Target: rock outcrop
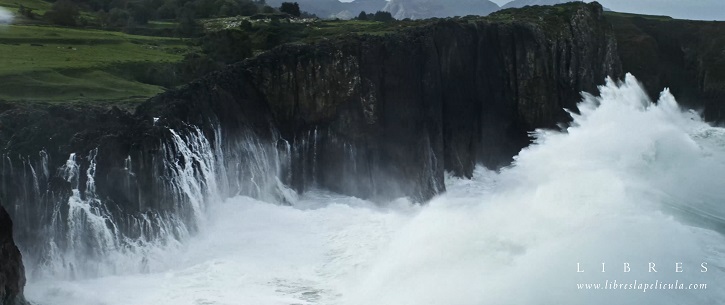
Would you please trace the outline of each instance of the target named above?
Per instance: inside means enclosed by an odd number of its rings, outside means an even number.
[[[592,91],[608,76],[621,76],[616,40],[599,4],[572,3],[559,6],[502,11],[486,18],[474,17],[434,21],[386,35],[349,35],[309,45],[285,45],[205,77],[182,88],[159,95],[138,107],[135,113],[84,106],[0,104],[0,141],[4,144],[0,185],[2,198],[19,224],[16,236],[22,241],[54,238],[53,251],[67,254],[66,265],[73,266],[72,255],[83,260],[104,260],[104,248],[124,248],[125,241],[183,237],[193,231],[206,202],[237,195],[270,198],[284,204],[287,199],[282,184],[301,192],[316,187],[354,196],[385,199],[408,196],[422,202],[445,190],[443,179],[445,170],[470,178],[476,163],[495,168],[508,164],[519,150],[529,144],[528,132],[536,128],[551,128],[569,118],[563,108],[574,109],[581,91]],[[33,251],[32,261],[40,261],[48,243],[23,246]]]
[[[621,58],[624,71],[632,73],[641,81],[651,96],[655,101],[663,88],[668,87],[681,104],[701,111],[706,120],[722,124],[725,120],[725,47],[725,22],[678,20],[662,16],[648,16],[612,14],[607,16],[614,28],[619,44],[618,52]]]
[[[20,305],[27,304],[24,298],[23,293],[25,282],[25,273],[21,254],[14,242],[13,235],[13,223],[5,209],[0,204],[0,304],[5,305]]]
[[[293,185],[302,190],[304,181],[318,181],[324,188],[359,196],[378,194],[392,196],[409,195],[425,200],[443,189],[442,176],[444,169],[469,177],[476,162],[495,167],[507,164],[517,152],[528,144],[527,132],[537,128],[549,128],[568,119],[564,108],[574,109],[581,91],[594,91],[606,76],[618,76],[620,72],[614,35],[603,17],[601,5],[575,3],[553,8],[539,8],[534,15],[529,11],[483,19],[448,20],[386,36],[355,36],[313,45],[288,45],[237,65],[199,81],[182,90],[161,95],[139,108],[139,114],[199,121],[197,117],[211,106],[211,112],[230,117],[219,117],[223,127],[243,121],[259,126],[274,125],[290,143],[315,132],[322,140],[316,149],[317,171],[305,177],[300,170],[293,170]],[[358,172],[346,173],[345,147],[355,148]]]

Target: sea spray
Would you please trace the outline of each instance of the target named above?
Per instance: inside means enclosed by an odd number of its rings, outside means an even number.
[[[571,126],[563,130],[540,130],[535,133],[535,144],[520,153],[512,166],[495,176],[496,186],[489,194],[463,198],[451,193],[434,200],[394,236],[387,249],[377,257],[367,273],[344,293],[346,304],[598,304],[625,303],[690,304],[715,303],[724,296],[722,290],[664,292],[634,295],[628,291],[577,291],[576,283],[604,283],[607,279],[709,283],[711,287],[725,283],[723,272],[723,236],[707,229],[710,225],[700,221],[682,222],[683,215],[667,208],[673,206],[701,217],[720,220],[725,210],[720,204],[725,198],[720,182],[725,181],[725,146],[703,144],[702,134],[719,134],[720,129],[709,126],[691,112],[681,110],[667,90],[656,104],[651,102],[632,75],[619,84],[609,79],[598,97],[586,95]],[[614,273],[625,263],[638,264],[636,271]],[[649,273],[647,267],[650,261],[660,265],[662,273]],[[718,267],[706,273],[699,272],[702,261]],[[689,267],[687,273],[676,273],[674,265],[679,262]],[[604,273],[596,272],[602,263],[618,266]],[[589,272],[577,273],[577,263],[589,265]]]
[[[38,158],[21,158],[22,168],[13,168],[13,160],[4,156],[3,170],[10,173],[19,170],[24,181],[13,181],[23,189],[16,212],[25,223],[38,222],[34,227],[29,227],[27,232],[40,232],[40,240],[24,238],[25,244],[34,247],[26,249],[25,261],[30,279],[84,279],[97,277],[163,270],[174,262],[164,256],[180,250],[184,242],[204,227],[209,205],[218,203],[229,196],[246,195],[276,203],[284,203],[295,198],[278,178],[282,165],[289,157],[277,151],[275,146],[261,140],[251,133],[238,136],[221,148],[223,140],[217,126],[214,136],[211,140],[197,127],[189,126],[180,130],[168,129],[168,137],[163,140],[157,153],[150,156],[152,162],[127,155],[116,173],[118,191],[127,192],[132,203],[120,204],[99,193],[96,187],[97,175],[98,160],[102,155],[98,148],[82,153],[72,153],[55,174],[69,186],[68,194],[50,190],[48,182],[51,175],[48,165],[48,154],[41,150]],[[152,201],[142,197],[140,181],[137,172],[153,171],[150,182],[157,193]],[[4,188],[11,184],[3,180]],[[44,223],[45,213],[50,214]]]
[[[13,13],[4,8],[0,7],[0,26],[13,23],[14,17]]]
[[[27,290],[28,298],[42,304],[396,304],[719,304],[725,297],[725,291],[717,288],[725,284],[725,240],[722,235],[725,194],[721,184],[725,179],[725,130],[705,124],[696,113],[680,109],[666,90],[656,104],[651,102],[633,76],[628,75],[622,83],[608,80],[599,97],[585,95],[573,122],[562,130],[540,130],[534,133],[535,144],[519,153],[513,165],[498,172],[477,168],[471,181],[447,176],[447,193],[420,207],[404,199],[382,204],[312,189],[285,206],[243,196],[209,204],[203,212],[208,216],[197,235],[184,242],[183,251],[162,251],[149,272],[77,281],[54,279],[32,282]],[[710,285],[704,290],[579,289],[579,284],[613,283],[678,283]],[[312,138],[307,144],[287,151],[313,148]],[[649,272],[650,264],[655,264],[657,272]]]

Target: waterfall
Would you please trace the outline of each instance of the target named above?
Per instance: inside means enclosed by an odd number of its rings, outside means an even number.
[[[191,209],[191,221],[201,221],[207,200],[218,200],[220,196],[216,181],[217,177],[216,170],[216,157],[210,143],[198,128],[193,127],[187,136],[182,136],[173,129],[169,130],[172,135],[171,144],[163,146],[163,153],[166,158],[163,164],[166,168],[165,175],[167,179],[168,187],[172,189],[172,194],[176,195],[176,202],[186,202],[187,206],[182,206],[182,211],[187,208]]]
[[[38,153],[25,156],[9,153],[3,154],[0,164],[2,199],[16,221],[18,242],[25,255],[28,276],[32,279],[83,279],[162,270],[174,263],[158,254],[181,251],[186,240],[198,234],[206,225],[209,208],[229,198],[242,196],[282,205],[291,205],[299,200],[302,193],[326,184],[360,193],[369,190],[371,183],[366,154],[361,152],[354,141],[335,134],[328,128],[317,127],[300,131],[292,140],[284,139],[274,127],[262,136],[250,130],[224,131],[218,122],[205,126],[183,125],[172,128],[162,126],[158,119],[153,126],[160,131],[157,142],[119,152],[115,146],[108,147],[101,144],[91,150],[60,154],[55,150],[41,149]],[[293,190],[294,181],[302,181],[302,186]]]
[[[116,169],[111,168],[102,147],[72,153],[54,170],[50,152],[44,149],[34,156],[20,156],[9,153],[3,154],[1,164],[3,201],[15,217],[19,244],[26,254],[29,278],[86,278],[114,274],[122,274],[164,268],[167,263],[154,256],[158,251],[171,251],[178,248],[204,224],[208,206],[234,196],[246,196],[284,204],[296,200],[296,195],[284,185],[289,179],[281,174],[291,175],[290,167],[292,146],[272,131],[272,139],[263,139],[250,131],[228,136],[223,134],[220,125],[208,128],[208,133],[197,126],[167,129],[157,151],[131,153],[119,161]],[[125,199],[107,194],[109,186],[125,194]],[[118,184],[109,184],[109,173],[118,178]],[[101,189],[98,183],[105,180],[105,189]],[[102,169],[105,176],[97,176]]]
[[[85,186],[81,187],[81,166],[78,161],[76,152],[71,154],[63,167],[59,168],[59,175],[71,184],[72,194],[65,205],[59,202],[54,209],[51,225],[55,232],[65,232],[65,236],[53,236],[50,240],[50,258],[44,266],[45,272],[56,275],[63,275],[71,277],[80,277],[97,274],[102,271],[97,269],[103,267],[99,263],[108,258],[109,254],[118,250],[120,243],[117,227],[107,208],[97,196],[95,183],[96,163],[97,150],[93,149],[88,155],[86,160],[88,165],[85,171]],[[89,260],[95,263],[88,264]]]

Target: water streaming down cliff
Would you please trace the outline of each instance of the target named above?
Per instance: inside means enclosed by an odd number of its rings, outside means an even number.
[[[71,185],[72,193],[68,200],[66,205],[56,204],[52,211],[50,231],[57,233],[50,236],[48,243],[49,249],[45,259],[47,263],[41,268],[52,274],[74,273],[87,268],[95,268],[92,264],[86,265],[86,259],[89,257],[93,259],[105,259],[118,249],[120,245],[118,230],[107,208],[97,196],[95,190],[96,150],[92,150],[87,157],[87,169],[82,173],[75,153],[71,154],[65,165],[59,169],[59,175]],[[86,181],[84,191],[81,193],[81,174],[85,174]],[[34,189],[35,192],[39,193],[39,189]]]
[[[218,126],[212,129],[212,136],[208,137],[198,127],[188,126],[182,130],[168,128],[158,150],[137,160],[129,154],[123,161],[122,172],[106,171],[105,175],[116,177],[115,191],[124,193],[135,205],[124,205],[98,193],[96,187],[99,147],[84,153],[72,153],[58,169],[49,168],[48,154],[42,150],[36,157],[3,155],[3,182],[4,195],[17,186],[22,189],[12,202],[20,244],[26,254],[30,278],[83,278],[132,272],[148,271],[155,253],[161,249],[172,250],[186,240],[204,224],[208,202],[218,202],[230,196],[245,195],[284,205],[294,193],[285,187],[280,179],[283,169],[290,160],[290,144],[280,145],[264,141],[251,132],[238,135],[231,139],[223,139]],[[138,177],[137,172],[151,172],[151,181]],[[23,179],[7,179],[19,176]],[[144,192],[142,188],[153,190]]]
[[[622,83],[609,82],[601,91],[601,97],[585,96],[571,126],[562,131],[537,130],[535,144],[519,153],[514,164],[498,173],[478,168],[472,180],[447,177],[448,193],[432,200],[427,206],[417,206],[403,199],[383,204],[313,189],[286,197],[290,207],[255,193],[228,199],[205,200],[199,211],[198,233],[170,249],[158,244],[148,247],[146,270],[84,280],[47,277],[30,283],[27,295],[41,304],[317,304],[537,304],[542,303],[575,304],[647,303],[652,304],[717,304],[725,295],[718,287],[725,282],[724,210],[720,204],[725,198],[721,183],[725,180],[725,130],[704,123],[695,112],[681,110],[667,90],[653,105],[631,75]],[[188,189],[225,185],[224,179],[207,180],[202,173],[222,172],[213,142],[206,145],[193,128],[167,147],[180,151],[195,146],[203,149],[169,164],[169,170],[186,175]],[[578,291],[576,283],[601,283],[607,280],[644,283],[671,282],[708,284],[707,290],[620,290]],[[253,166],[283,164],[288,152],[315,149],[313,143],[290,147],[283,141],[267,147],[270,158]],[[631,263],[631,273],[619,272],[624,262]],[[658,273],[647,272],[649,262],[657,263]],[[596,272],[604,261],[609,266],[606,273]],[[326,133],[311,131],[310,142]],[[279,198],[279,189],[269,189],[271,198]],[[140,257],[139,253],[128,252],[117,257]],[[675,263],[682,263],[684,273],[675,272]],[[224,154],[226,172],[230,169],[229,155]],[[172,180],[177,188],[185,185],[182,180]],[[578,262],[587,272],[576,273]],[[252,140],[242,147],[257,147]],[[282,165],[278,178],[287,175]],[[707,263],[707,272],[702,273],[701,263]],[[190,204],[189,215],[196,215]],[[79,173],[92,174],[90,168]]]
[[[247,196],[275,204],[287,205],[298,200],[298,195],[291,187],[295,181],[302,182],[294,187],[300,191],[316,189],[320,178],[325,176],[319,172],[320,163],[332,160],[319,160],[319,150],[343,150],[336,162],[344,164],[339,184],[353,187],[357,177],[364,175],[365,169],[357,166],[361,156],[354,145],[325,127],[306,130],[290,142],[284,139],[272,128],[267,138],[248,130],[237,133],[224,133],[218,124],[210,124],[207,128],[190,125],[173,128],[160,126],[160,135],[146,152],[131,148],[118,165],[109,164],[119,153],[117,146],[102,144],[86,152],[71,153],[58,169],[51,169],[48,153],[42,151],[36,156],[3,156],[3,194],[18,194],[10,201],[17,220],[20,244],[26,254],[29,277],[34,279],[53,278],[80,279],[128,273],[155,271],[166,267],[160,253],[176,251],[205,224],[209,203],[217,203],[234,196]],[[105,179],[103,194],[97,189],[98,179]],[[164,124],[155,118],[154,125]],[[8,177],[23,177],[14,180]]]

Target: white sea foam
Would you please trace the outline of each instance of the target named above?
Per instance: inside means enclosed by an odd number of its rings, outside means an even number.
[[[498,173],[478,168],[472,181],[447,177],[448,192],[422,207],[403,200],[383,204],[317,191],[302,195],[293,207],[276,205],[240,196],[209,207],[205,226],[181,248],[162,255],[151,272],[76,281],[47,279],[31,282],[26,290],[30,300],[40,304],[381,304],[720,304],[725,298],[725,240],[721,233],[725,225],[725,130],[704,124],[696,113],[680,110],[673,97],[666,90],[656,105],[649,101],[634,77],[628,76],[622,84],[611,81],[601,88],[601,97],[585,96],[571,127],[563,131],[537,131],[535,144],[521,152],[512,166]],[[576,284],[604,284],[606,280],[622,283],[656,283],[708,284],[707,290],[578,290]],[[658,272],[648,272],[652,262]],[[632,270],[623,272],[625,262]]]

